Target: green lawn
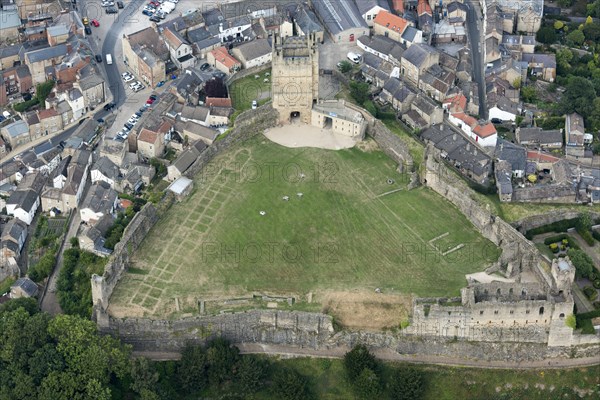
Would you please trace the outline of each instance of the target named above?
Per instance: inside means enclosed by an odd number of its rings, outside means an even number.
[[[258,73],[235,81],[229,88],[233,106],[236,111],[242,111],[250,109],[253,100],[257,100],[260,106],[270,100],[271,96],[271,77],[266,75],[266,73],[271,73],[271,68],[258,72]],[[257,74],[260,78],[254,78]],[[268,79],[268,82],[264,82],[264,79]]]
[[[195,189],[191,196],[172,207],[145,239],[133,260],[136,274],[127,274],[115,290],[111,303],[120,307],[136,306],[148,314],[172,311],[173,298],[188,299],[200,296],[239,296],[257,292],[281,295],[304,295],[309,292],[344,291],[380,288],[389,292],[430,296],[456,296],[465,284],[465,274],[482,270],[488,263],[497,259],[497,248],[481,236],[458,210],[434,192],[425,188],[406,191],[407,177],[396,172],[394,163],[380,151],[300,149],[283,148],[260,136],[217,157],[195,180]],[[148,271],[147,275],[139,274],[140,270]]]

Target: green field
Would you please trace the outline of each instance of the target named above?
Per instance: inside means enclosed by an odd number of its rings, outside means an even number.
[[[271,96],[271,86],[270,75],[271,69],[269,68],[255,74],[235,81],[229,88],[233,106],[236,111],[242,111],[250,109],[253,100],[257,100],[260,106],[270,100]],[[267,82],[263,81],[266,79],[268,80]],[[258,74],[259,78],[255,77]]]
[[[307,293],[342,292],[380,288],[386,293],[426,296],[458,296],[460,288],[466,285],[465,274],[480,271],[498,258],[498,248],[483,238],[457,209],[431,190],[422,188],[406,191],[407,177],[397,173],[395,164],[371,144],[361,146],[368,150],[355,149],[336,151],[284,148],[269,141],[261,135],[217,157],[195,180],[195,189],[191,196],[171,208],[145,239],[133,260],[136,273],[127,273],[115,290],[111,302],[112,311],[142,315],[160,315],[197,311],[197,298],[230,298],[257,293],[303,298]]]

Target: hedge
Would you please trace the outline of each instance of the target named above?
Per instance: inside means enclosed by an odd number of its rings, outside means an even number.
[[[592,237],[598,241],[600,241],[600,230],[592,230]]]
[[[596,334],[592,324],[591,320],[597,317],[600,317],[600,309],[596,309],[596,310],[585,313],[578,314],[576,315],[577,329],[582,329],[582,334]]]
[[[541,226],[527,231],[525,235],[530,240],[536,235],[551,232],[555,232],[559,233],[561,232],[565,232],[569,229],[575,227],[578,221],[578,218],[574,218],[572,219],[568,219],[559,221],[546,225]]]
[[[590,231],[585,230],[583,231],[578,231],[578,232],[580,235],[588,245],[593,246],[594,244],[594,239]]]

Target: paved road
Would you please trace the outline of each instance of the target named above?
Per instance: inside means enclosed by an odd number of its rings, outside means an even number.
[[[485,96],[485,78],[483,70],[483,47],[484,45],[483,36],[481,32],[483,28],[483,23],[481,19],[481,9],[478,1],[473,1],[466,3],[468,8],[467,17],[467,24],[468,36],[470,45],[473,71],[473,80],[478,84],[479,104],[479,116],[482,118],[487,118],[487,110]]]
[[[420,364],[430,364],[448,366],[456,366],[495,369],[556,369],[586,367],[600,364],[597,357],[571,359],[559,358],[548,360],[520,362],[494,361],[472,360],[457,358],[412,354],[400,354],[391,350],[374,350],[373,352],[377,358],[389,361],[396,361]],[[236,344],[242,354],[261,354],[280,355],[288,357],[342,358],[350,348],[337,347],[333,349],[322,349],[318,350],[288,346],[273,345],[253,343]],[[175,360],[180,359],[180,354],[176,352],[134,352],[134,356],[143,356],[155,360]]]

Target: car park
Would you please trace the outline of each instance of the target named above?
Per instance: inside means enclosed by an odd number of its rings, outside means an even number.
[[[95,60],[99,63],[103,62],[102,61],[102,56],[100,54],[96,54],[95,56]]]
[[[111,7],[106,8],[105,10],[106,14],[114,14],[118,13],[118,10],[114,7],[111,6]]]
[[[95,26],[93,27],[98,27],[100,26],[99,22],[95,19],[94,18],[91,22],[91,25]]]

